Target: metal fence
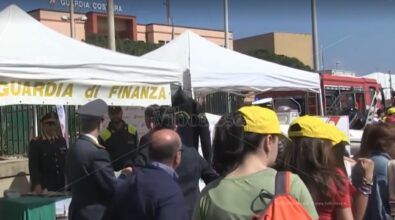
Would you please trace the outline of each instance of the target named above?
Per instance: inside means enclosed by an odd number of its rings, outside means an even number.
[[[224,92],[218,92],[216,93],[210,94],[203,98],[202,105],[204,111],[210,113],[215,114],[222,115],[227,112],[231,112],[235,111],[242,106],[244,101],[244,97],[242,96],[237,95]]]
[[[6,106],[0,107],[0,156],[14,156],[18,155],[25,156],[27,155],[28,146],[30,141],[34,135],[34,109],[33,105],[13,105],[11,106]],[[74,106],[65,106],[65,109],[68,114],[68,121],[69,129],[70,143],[74,142],[79,132],[79,125],[75,115],[76,107]],[[38,121],[43,116],[50,111],[56,111],[55,106],[50,106],[45,105],[41,106],[36,106]],[[41,128],[39,123],[38,126],[39,134],[41,134]]]

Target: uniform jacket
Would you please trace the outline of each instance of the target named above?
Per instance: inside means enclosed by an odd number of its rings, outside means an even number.
[[[105,146],[109,154],[114,170],[118,171],[126,167],[124,166],[130,164],[136,157],[138,153],[138,144],[137,129],[133,125],[129,125],[123,122],[124,126],[119,130],[115,129],[113,125],[110,123],[107,128],[102,131],[99,138],[99,141],[101,145]]]
[[[184,122],[188,123],[181,123],[178,125],[177,132],[180,136],[183,144],[193,147],[198,150],[199,144],[199,140],[201,141],[201,145],[204,158],[210,163],[212,159],[212,153],[211,140],[208,120],[203,113],[196,115],[189,115],[188,118]]]
[[[95,143],[89,136],[81,135],[74,145],[70,148],[67,159],[67,173],[68,183],[71,187],[72,193],[72,200],[69,209],[69,215],[71,220],[98,220],[102,219],[115,191],[116,181],[115,175],[110,163],[110,159],[108,153],[105,148]]]
[[[134,167],[133,175],[126,178],[128,179],[117,186],[116,194],[112,203],[111,212],[107,219],[132,220],[130,219],[147,220],[184,220],[188,219],[186,211],[184,199],[180,188],[171,175],[161,168],[148,164],[144,167],[140,166]]]
[[[181,164],[177,167],[176,171],[178,175],[177,181],[182,189],[186,202],[188,213],[189,219],[192,215],[193,209],[198,198],[200,192],[199,187],[199,183],[200,177],[207,184],[216,179],[218,175],[212,168],[205,159],[201,157],[197,150],[194,148],[183,145],[182,149]]]
[[[38,184],[41,184],[42,188],[45,188],[50,191],[63,191],[65,184],[65,175],[64,171],[65,165],[65,160],[67,151],[67,147],[65,139],[61,137],[48,138],[44,136],[40,136],[31,140],[29,146],[29,168],[31,184],[32,188]]]

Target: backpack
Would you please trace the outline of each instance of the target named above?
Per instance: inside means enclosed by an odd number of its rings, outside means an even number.
[[[388,165],[387,173],[388,179],[387,181],[388,185],[388,197],[390,208],[390,214],[393,219],[395,216],[395,160],[389,160]]]
[[[259,197],[264,204],[264,198],[271,199],[270,203],[265,205],[267,207],[254,215],[253,220],[278,220],[295,219],[302,220],[313,219],[310,215],[305,209],[290,193],[290,184],[291,172],[277,172],[275,180],[275,195],[272,194],[265,190],[261,190]]]

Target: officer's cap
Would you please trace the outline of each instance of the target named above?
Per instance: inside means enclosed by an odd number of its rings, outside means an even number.
[[[81,117],[88,118],[99,118],[103,119],[104,117],[107,113],[107,109],[108,107],[106,103],[101,99],[96,99],[96,100],[89,102],[81,107],[77,110],[77,114]]]
[[[56,112],[52,111],[48,113],[43,116],[40,120],[41,122],[48,121],[51,119],[52,121],[56,121],[58,118],[58,116]]]
[[[108,111],[111,115],[112,114],[118,113],[122,111],[122,108],[119,106],[110,106],[108,107]]]

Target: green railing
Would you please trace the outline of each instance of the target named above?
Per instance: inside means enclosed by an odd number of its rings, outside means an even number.
[[[27,155],[28,145],[34,134],[34,110],[32,105],[14,105],[10,106],[6,106],[0,107],[0,156],[14,156],[18,155],[25,156]],[[74,142],[79,132],[79,125],[75,115],[76,106],[65,106],[65,109],[68,113],[68,121],[69,129],[70,143]],[[37,112],[39,134],[41,134],[41,129],[39,119],[44,115],[50,111],[56,111],[55,106],[48,106],[36,106]]]

